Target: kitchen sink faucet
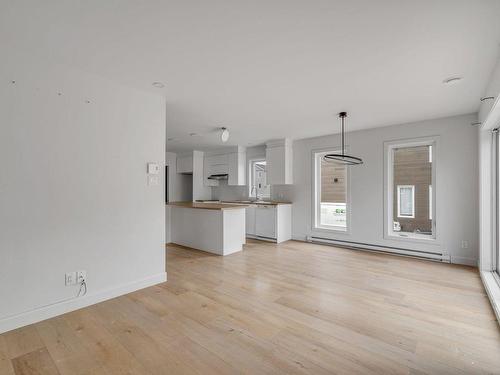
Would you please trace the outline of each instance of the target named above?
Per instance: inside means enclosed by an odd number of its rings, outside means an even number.
[[[251,191],[251,195],[255,190],[255,200],[257,201],[259,200],[258,193],[257,185],[253,185]]]

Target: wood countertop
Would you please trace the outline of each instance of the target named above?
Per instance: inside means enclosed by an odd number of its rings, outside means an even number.
[[[220,210],[235,209],[239,209],[247,207],[247,205],[241,204],[216,203],[218,202],[211,203],[195,202],[191,202],[185,201],[187,202],[170,202],[166,205],[173,206],[189,208],[197,209]]]
[[[278,201],[251,201],[253,202],[247,201],[222,201],[222,203],[229,203],[249,205],[265,205],[269,206],[286,205],[292,204],[292,202]]]

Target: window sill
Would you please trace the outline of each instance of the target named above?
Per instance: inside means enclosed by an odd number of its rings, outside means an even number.
[[[490,271],[481,271],[480,274],[482,281],[495,313],[497,318],[500,325],[500,285],[497,281],[498,276],[494,272]]]
[[[437,240],[435,236],[416,235],[416,234],[401,235],[393,234],[396,232],[391,232],[391,233],[384,235],[384,239],[389,240],[393,240],[407,242],[423,243],[435,245],[439,245],[440,244]]]
[[[328,227],[326,226],[323,226],[319,227],[313,227],[312,230],[317,232],[334,233],[340,233],[345,234],[349,233],[348,229],[343,227],[338,227],[332,226]]]

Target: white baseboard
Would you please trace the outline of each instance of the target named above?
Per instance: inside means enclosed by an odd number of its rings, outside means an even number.
[[[451,263],[454,264],[458,264],[471,266],[476,267],[478,266],[478,260],[475,258],[462,257],[451,255]]]
[[[88,294],[82,297],[56,303],[38,308],[2,319],[0,319],[0,334],[11,330],[41,321],[66,313],[76,310],[138,290],[167,281],[167,273],[163,272],[146,278],[131,282],[107,289],[102,290],[92,294]]]

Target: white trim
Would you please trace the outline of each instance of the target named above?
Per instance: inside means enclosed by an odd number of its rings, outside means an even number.
[[[346,179],[345,183],[346,189],[346,226],[334,226],[322,225],[320,224],[321,200],[318,196],[318,186],[321,186],[321,175],[319,167],[321,158],[317,155],[325,155],[325,154],[339,151],[339,149],[331,148],[325,148],[319,149],[312,150],[312,204],[311,206],[313,210],[312,214],[311,231],[335,232],[341,234],[349,234],[350,232],[351,215],[350,192],[350,169],[346,167]]]
[[[167,281],[167,272],[161,273],[138,280],[110,288],[99,291],[93,294],[89,294],[82,297],[68,300],[56,303],[38,308],[12,316],[0,320],[0,334],[11,330],[41,321],[85,307],[148,287]]]
[[[484,271],[488,272],[494,270],[494,264],[493,253],[496,241],[495,226],[496,228],[496,190],[495,185],[496,178],[494,144],[494,139],[493,135],[490,131],[479,129],[479,213],[479,247],[480,245],[479,258],[480,262],[479,267],[480,271]]]
[[[397,185],[397,214],[398,218],[415,218],[415,186],[413,185]],[[402,214],[400,209],[401,207],[401,189],[411,189],[411,200],[412,198],[411,211],[412,212],[410,215]]]
[[[496,279],[496,275],[492,272],[483,271],[479,273],[483,283],[488,296],[494,311],[497,318],[497,321],[500,325],[500,286]]]
[[[456,264],[465,265],[475,267],[477,267],[478,263],[478,259],[476,258],[464,257],[451,255],[451,263]]]
[[[428,188],[429,209],[429,220],[433,220],[433,194],[432,185],[429,185]]]
[[[427,137],[387,141],[384,144],[384,239],[401,241],[426,243],[436,245],[441,244],[436,222],[439,216],[437,209],[438,205],[436,202],[436,192],[438,189],[436,181],[438,166],[436,155],[439,153],[439,136],[431,136]],[[415,233],[401,232],[394,232],[393,229],[393,198],[394,193],[393,174],[393,167],[394,149],[404,147],[416,147],[418,146],[432,146],[432,161],[433,209],[432,216],[435,220],[432,220],[432,235],[427,235]]]

